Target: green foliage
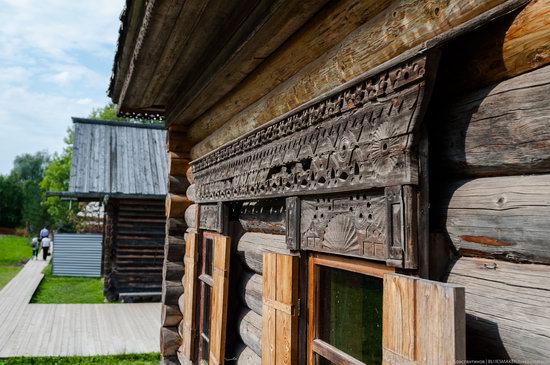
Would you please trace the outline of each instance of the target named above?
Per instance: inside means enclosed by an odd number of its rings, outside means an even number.
[[[0,227],[14,228],[20,226],[22,218],[23,194],[21,186],[13,176],[4,176],[0,175]]]
[[[11,266],[20,265],[26,262],[31,257],[32,253],[32,249],[28,243],[29,239],[24,237],[12,236],[0,236],[0,265],[5,266],[9,265]]]
[[[146,354],[133,354],[117,355],[103,356],[81,357],[13,357],[0,360],[0,364],[5,365],[87,365],[158,365],[160,358],[160,354],[156,353],[150,353]]]
[[[67,135],[64,140],[66,146],[61,154],[54,154],[49,165],[45,170],[44,177],[40,183],[40,187],[44,192],[51,191],[67,191],[69,187],[70,171],[72,162],[73,140],[73,128],[67,129]],[[70,204],[66,201],[62,201],[59,197],[44,197],[42,204],[46,208],[48,213],[51,217],[54,228],[68,232],[75,232],[77,223],[78,204]]]
[[[18,185],[22,193],[22,201],[20,205],[13,206],[21,210],[21,220],[18,224],[27,227],[32,234],[41,227],[50,223],[50,218],[45,207],[41,205],[42,193],[39,184],[44,175],[44,171],[51,160],[49,154],[43,150],[34,154],[25,154],[17,156],[14,161],[14,166],[10,175],[11,179]]]
[[[44,271],[44,277],[31,299],[31,303],[50,304],[95,304],[104,303],[102,278],[76,277],[53,276],[51,269],[51,264]]]

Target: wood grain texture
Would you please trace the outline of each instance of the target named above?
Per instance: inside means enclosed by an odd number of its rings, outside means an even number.
[[[280,48],[265,60],[254,72],[218,103],[191,124],[189,136],[193,142],[198,142],[223,125],[225,121],[265,95],[275,87],[295,74],[306,65],[313,61],[338,44],[342,39],[359,26],[376,15],[389,5],[390,1],[375,1],[347,0],[333,3],[328,5],[311,19],[299,32],[294,35]]]
[[[384,279],[383,334],[383,364],[388,365],[453,365],[466,359],[465,333],[464,288],[457,285],[437,282],[396,274],[385,274]]]
[[[286,246],[285,235],[275,235],[262,233],[246,232],[239,240],[237,247],[237,253],[245,266],[249,269],[260,274],[263,272],[263,253],[266,252],[290,253]]]
[[[237,359],[235,364],[242,365],[261,365],[261,357],[256,354],[253,350],[244,344],[240,343],[237,348],[236,355]]]
[[[182,314],[177,306],[172,306],[163,304],[161,308],[161,326],[166,327],[170,327],[177,326],[180,322],[182,318]]]
[[[197,217],[198,211],[198,204],[192,204],[185,210],[184,217],[187,226],[190,227],[194,228],[198,227],[198,221]]]
[[[192,148],[191,155],[195,159],[239,136],[257,127],[338,86],[424,42],[450,31],[496,7],[504,2],[499,0],[485,2],[473,1],[416,1],[405,0],[394,2],[383,12],[366,22],[351,33],[336,46],[308,65],[257,101],[231,118],[222,118],[223,125]]]
[[[444,122],[435,125],[434,139],[436,162],[443,170],[463,176],[512,175],[550,172],[550,104],[547,99],[550,92],[550,65],[542,68],[465,95],[452,103],[441,117]]]
[[[185,211],[192,203],[185,195],[167,194],[166,197],[165,204],[166,218],[183,218]]]
[[[262,317],[253,311],[244,307],[243,307],[241,312],[238,316],[237,322],[239,334],[244,344],[249,347],[252,351],[260,357],[262,356],[262,346],[261,342],[262,336]]]
[[[170,151],[168,155],[168,172],[170,176],[186,176],[186,173],[189,169],[189,159],[183,156],[183,154],[179,154],[174,151]]]
[[[210,351],[209,358],[209,364],[218,365],[223,365],[225,360],[225,350],[227,311],[230,263],[231,243],[230,237],[220,235],[216,235],[214,242],[213,277],[211,317],[210,331],[211,330],[209,347]]]
[[[247,307],[259,315],[263,314],[262,313],[263,297],[263,281],[262,276],[249,271],[245,271],[242,275],[242,279],[240,281],[239,294],[242,301]]]
[[[194,326],[195,306],[196,299],[194,294],[196,281],[195,278],[197,269],[196,265],[198,245],[198,238],[196,234],[186,233],[186,239],[184,263],[185,271],[183,281],[184,292],[189,294],[184,295],[183,312],[183,316],[181,324],[183,328],[182,333],[182,342],[180,350],[181,355],[189,361],[193,361]]]
[[[550,263],[550,254],[548,250],[548,239],[550,232],[548,221],[550,213],[550,175],[534,175],[528,176],[494,177],[460,181],[451,184],[443,196],[435,199],[441,206],[435,210],[456,249],[466,255],[489,256],[514,261],[524,261],[537,263]]]
[[[297,307],[298,287],[298,258],[294,256],[264,252],[263,283],[262,335],[262,364],[296,364],[298,351],[298,326]]]
[[[160,343],[161,353],[164,356],[176,356],[177,351],[181,344],[181,338],[178,333],[177,327],[161,327]]]
[[[466,294],[467,334],[468,358],[475,359],[508,359],[526,362],[546,362],[550,355],[550,267],[546,265],[518,264],[498,260],[462,257],[451,266],[447,280],[452,283],[464,286]]]

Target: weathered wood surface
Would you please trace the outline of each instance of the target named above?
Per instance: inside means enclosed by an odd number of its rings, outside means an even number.
[[[269,121],[326,92],[399,55],[436,37],[441,41],[458,34],[457,28],[469,28],[476,17],[480,18],[498,6],[507,3],[503,1],[482,2],[471,0],[465,1],[453,0],[446,3],[403,0],[394,2],[381,13],[366,22],[351,33],[336,46],[312,62],[260,99],[230,118],[222,117],[217,130],[207,130],[210,134],[192,148],[191,157],[195,159]],[[205,121],[198,119],[196,126],[204,126]],[[513,1],[512,6],[518,6],[525,2]],[[335,68],[335,64],[346,66]],[[446,32],[453,33],[445,37]]]
[[[259,200],[261,201],[249,202],[244,202],[239,211],[239,221],[243,229],[248,232],[258,232],[283,235],[286,231],[285,216],[285,208],[284,201],[280,200]]]
[[[238,318],[239,333],[244,344],[248,346],[254,353],[261,357],[261,352],[262,344],[261,346],[262,330],[262,317],[253,311],[243,307],[243,308]]]
[[[182,318],[182,314],[177,306],[165,305],[164,303],[161,308],[161,326],[170,327],[177,326],[180,322]]]
[[[239,293],[240,297],[242,301],[248,308],[252,310],[259,315],[263,314],[262,313],[263,298],[262,296],[263,290],[263,286],[262,275],[256,274],[252,272],[248,271],[244,271],[240,282]]]
[[[186,176],[188,180],[190,183],[194,183],[195,182],[194,179],[192,167],[188,167],[186,171]]]
[[[437,198],[438,204],[442,204],[441,208],[436,210],[454,246],[465,255],[489,256],[514,261],[527,261],[535,263],[550,263],[550,252],[548,248],[548,237],[550,237],[550,175],[533,175],[528,176],[479,178],[472,180],[456,182],[450,186],[444,195]]]
[[[457,285],[437,282],[396,274],[385,274],[384,278],[383,311],[383,337],[382,341],[384,365],[427,365],[436,364],[453,365],[466,360],[465,334],[464,288]]]
[[[181,280],[183,276],[183,272],[184,268],[182,263],[168,261],[164,263],[163,268],[163,280],[172,281],[177,281]]]
[[[183,195],[169,194],[166,195],[165,205],[166,217],[169,218],[180,218],[184,217],[185,210],[193,203]]]
[[[0,292],[0,357],[43,356],[87,356],[150,352],[159,352],[159,333],[161,306],[157,303],[119,304],[28,304],[43,276],[42,271],[48,262],[31,260],[25,266]]]
[[[189,162],[190,162],[188,158],[184,157],[182,153],[179,154],[174,151],[170,151],[168,155],[168,172],[170,176],[185,176],[190,167],[189,166]]]
[[[265,60],[253,73],[217,104],[196,120],[190,128],[189,136],[193,142],[198,142],[220,127],[227,120],[257,100],[265,95],[275,87],[289,78],[305,66],[319,57],[336,45],[345,37],[362,24],[371,19],[389,5],[390,1],[370,0],[345,0],[331,3],[311,19],[300,32],[294,35],[280,48]]]
[[[166,243],[164,247],[164,258],[169,261],[179,263],[177,262],[182,262],[185,251],[185,244],[184,240],[173,236],[168,236],[166,239]]]
[[[162,356],[176,356],[177,351],[181,343],[181,338],[178,333],[177,327],[161,327],[160,343],[161,351]]]
[[[448,112],[442,115],[434,133],[435,155],[439,161],[439,169],[464,176],[512,175],[550,172],[550,105],[548,97],[550,93],[550,65],[542,68],[466,95],[450,105]]]
[[[252,232],[247,232],[239,239],[237,246],[237,252],[244,265],[249,269],[261,275],[263,268],[263,252],[271,252],[290,253],[286,246],[285,235],[277,235]]]
[[[196,195],[196,186],[195,184],[191,184],[190,186],[189,184],[185,192],[187,199],[193,202],[194,202],[197,200]]]
[[[449,81],[453,84],[454,90],[471,90],[509,78],[513,77],[545,65],[550,62],[550,0],[537,0],[530,2],[522,9],[495,21],[460,39],[449,50],[449,59],[451,63],[452,74]]]
[[[239,343],[236,353],[237,361],[236,359],[236,364],[241,365],[261,365],[261,357],[256,354],[251,348],[247,346],[243,343]]]
[[[189,182],[185,176],[178,176],[170,175],[168,179],[168,191],[172,194],[185,194],[189,187],[190,187],[190,183]]]
[[[196,228],[197,226],[197,220],[198,204],[191,204],[186,210],[184,214],[185,221],[188,228],[189,227]]]
[[[512,263],[497,260],[462,257],[451,266],[447,281],[465,286],[466,299],[468,355],[468,359],[508,359],[536,363],[546,363],[550,357],[550,266]]]
[[[171,281],[163,280],[162,285],[162,302],[166,305],[171,305],[175,306],[179,304],[178,303],[179,298],[183,293],[183,287],[181,281]]]

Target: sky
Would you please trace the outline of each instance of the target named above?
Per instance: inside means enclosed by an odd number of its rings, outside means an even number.
[[[0,0],[0,174],[8,174],[11,170],[15,156],[45,150],[51,153],[62,151],[67,129],[72,123],[70,116],[87,117],[93,108],[105,106],[109,101],[106,94],[111,73],[119,26],[119,18],[125,0]]]

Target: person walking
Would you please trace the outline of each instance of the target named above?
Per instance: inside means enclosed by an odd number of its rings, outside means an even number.
[[[39,240],[40,242],[43,238],[47,238],[49,236],[49,232],[47,228],[45,226],[40,232],[39,236]]]
[[[32,248],[32,259],[36,260],[38,257],[39,246],[39,242],[38,237],[34,237],[32,240],[31,244]]]
[[[51,244],[50,240],[47,236],[42,238],[41,243],[42,250],[43,260],[46,261],[50,247],[50,243]]]

